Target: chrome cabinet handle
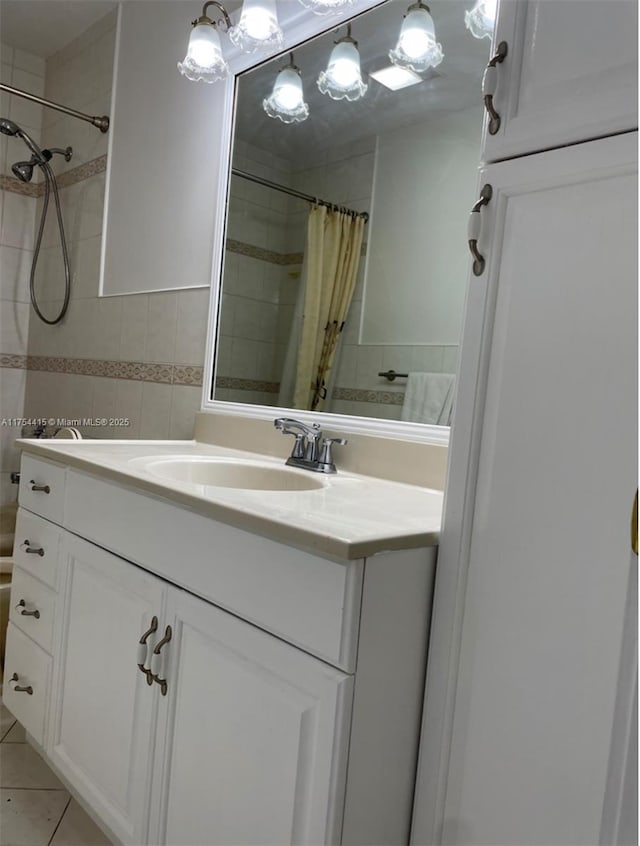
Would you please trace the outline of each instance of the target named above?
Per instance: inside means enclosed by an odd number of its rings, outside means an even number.
[[[32,554],[36,554],[42,557],[45,553],[43,547],[31,547],[31,543],[27,538],[22,545],[24,548],[25,553]]]
[[[481,208],[489,203],[492,196],[492,186],[488,183],[483,186],[480,197],[473,207],[470,214],[468,224],[468,245],[474,260],[472,267],[474,275],[479,276],[484,272],[485,266],[485,259],[479,251],[477,246],[481,231]]]
[[[42,492],[46,494],[50,494],[50,485],[40,485],[35,482],[35,480],[30,480],[29,484],[31,485],[31,490],[35,492]]]
[[[17,609],[22,609],[19,613],[23,616],[32,616],[36,619],[40,619],[40,613],[38,609],[30,611],[26,609],[26,601],[22,598],[15,607]]]
[[[158,628],[158,618],[153,615],[149,629],[142,635],[138,643],[137,656],[137,665],[141,672],[145,674],[147,683],[150,687],[154,681],[150,670],[147,666],[149,658],[149,646],[148,639]]]
[[[637,557],[638,553],[638,489],[636,491],[632,507],[631,522],[631,547],[633,552]]]
[[[161,693],[164,697],[167,693],[167,683],[164,671],[164,656],[163,647],[172,639],[172,630],[171,626],[167,626],[165,630],[165,635],[158,643],[154,649],[151,658],[151,671],[152,679],[160,685],[161,689]]]
[[[26,686],[22,686],[18,685],[19,677],[17,673],[13,673],[10,680],[10,685],[11,689],[17,692],[24,692],[29,695],[33,695],[33,687],[30,685]]]
[[[497,65],[502,63],[507,55],[508,51],[508,47],[507,43],[503,41],[498,46],[497,51],[490,60],[484,72],[482,83],[482,90],[485,108],[489,116],[489,121],[488,130],[490,135],[495,135],[499,130],[501,123],[501,118],[495,108],[493,101],[497,87],[498,79]]]

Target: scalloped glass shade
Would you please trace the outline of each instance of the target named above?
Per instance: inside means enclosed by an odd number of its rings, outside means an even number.
[[[356,45],[350,41],[341,41],[336,44],[332,51],[326,70],[320,73],[317,84],[320,91],[335,100],[346,99],[350,101],[358,100],[366,93],[368,86],[362,81],[360,66],[360,57]]]
[[[404,19],[396,47],[388,53],[392,63],[420,73],[439,65],[443,59],[443,53],[441,45],[436,42],[433,20],[429,12],[424,8],[418,8],[409,11]]]
[[[228,74],[229,68],[223,57],[219,36],[214,26],[210,24],[203,23],[195,26],[190,35],[187,53],[183,62],[178,62],[177,66],[180,72],[191,81],[201,81],[212,83],[224,79]]]
[[[244,0],[240,20],[237,26],[233,27],[229,30],[230,40],[241,50],[249,53],[264,49],[280,48],[283,43],[283,34],[278,22],[275,0]]]
[[[477,0],[473,9],[464,13],[465,25],[474,37],[478,39],[487,38],[491,39],[493,34],[497,7],[497,0]]]
[[[306,8],[318,15],[327,15],[351,5],[354,0],[300,0],[301,4]]]
[[[263,109],[269,117],[278,119],[287,124],[303,122],[309,115],[309,107],[304,101],[302,83],[299,73],[292,67],[286,67],[278,72],[272,94],[267,98],[263,100]]]

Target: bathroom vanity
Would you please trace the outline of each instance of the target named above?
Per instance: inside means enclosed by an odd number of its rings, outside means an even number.
[[[110,836],[126,844],[343,844],[408,843],[411,818],[435,558],[442,502],[442,492],[341,471],[330,477],[289,468],[278,458],[195,442],[93,441],[44,443],[23,440],[15,571],[5,676],[5,704],[25,726],[32,741]]]

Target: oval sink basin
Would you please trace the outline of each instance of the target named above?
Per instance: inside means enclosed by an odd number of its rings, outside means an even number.
[[[323,480],[303,472],[298,473],[285,468],[272,467],[238,459],[225,459],[198,457],[172,457],[168,458],[148,459],[144,461],[136,460],[148,473],[164,479],[201,485],[251,490],[286,491],[304,491],[324,488]]]

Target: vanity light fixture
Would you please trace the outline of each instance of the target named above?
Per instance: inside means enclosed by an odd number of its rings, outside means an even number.
[[[475,5],[471,11],[466,11],[464,17],[466,26],[473,36],[478,39],[487,38],[492,39],[497,9],[497,0],[476,0]]]
[[[279,25],[275,0],[244,0],[240,17],[239,23],[230,30],[229,35],[231,41],[244,52],[254,52],[261,49],[276,49],[281,47],[283,43],[283,33]]]
[[[337,41],[331,53],[326,70],[321,72],[318,78],[317,83],[320,92],[336,100],[346,99],[350,101],[358,100],[366,93],[368,86],[362,79],[360,65],[360,57],[356,41],[351,37],[351,24],[347,24],[347,35]]]
[[[389,57],[393,64],[420,73],[439,65],[443,59],[443,53],[441,45],[436,42],[434,24],[429,7],[419,0],[410,6],[404,18],[396,47],[389,52]]]
[[[299,68],[295,65],[293,53],[289,53],[291,61],[278,72],[271,95],[263,101],[263,109],[269,117],[278,119],[287,124],[304,122],[309,116],[309,109],[307,104],[304,100],[302,81]]]
[[[201,81],[212,83],[224,79],[228,75],[229,67],[223,56],[217,27],[223,25],[226,32],[231,28],[231,21],[224,7],[216,0],[208,0],[203,7],[201,16],[192,22],[193,28],[190,35],[185,59],[177,64],[180,73],[191,81]],[[221,20],[215,21],[206,14],[207,10],[211,6],[215,6],[223,16]]]
[[[343,9],[350,5],[354,0],[300,0],[303,6],[318,15],[326,15],[334,13]]]

